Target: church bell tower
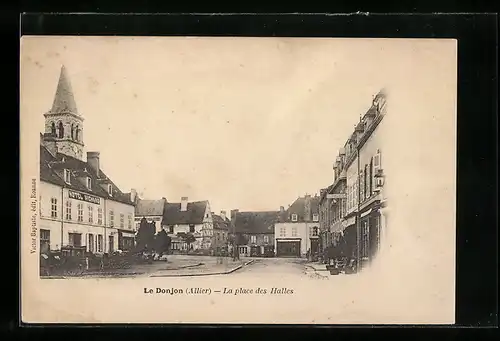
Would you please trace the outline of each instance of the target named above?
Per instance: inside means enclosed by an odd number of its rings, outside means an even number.
[[[45,118],[45,130],[44,139],[55,141],[58,153],[64,154],[82,160],[84,144],[83,141],[83,117],[78,113],[72,89],[65,66],[63,65],[60,72],[60,76],[51,110],[44,114]]]

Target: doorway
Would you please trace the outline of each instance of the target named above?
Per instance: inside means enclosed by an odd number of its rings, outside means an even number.
[[[114,236],[109,236],[109,253],[113,253],[114,251]]]

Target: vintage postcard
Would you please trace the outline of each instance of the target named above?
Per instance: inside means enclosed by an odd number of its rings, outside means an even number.
[[[217,323],[320,324],[453,324],[455,319],[455,254],[457,41],[442,39],[369,39],[190,37],[23,36],[20,45],[21,195],[21,310],[23,323]]]

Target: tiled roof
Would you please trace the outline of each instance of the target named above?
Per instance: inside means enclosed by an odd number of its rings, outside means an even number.
[[[228,230],[230,226],[230,222],[226,217],[225,221],[221,216],[213,214],[212,214],[214,229],[223,229]]]
[[[190,224],[200,224],[203,222],[205,213],[208,203],[208,201],[200,201],[194,202],[187,203],[187,211],[181,211],[181,203],[166,203],[165,208],[163,214],[163,218],[162,225]]]
[[[157,215],[162,216],[164,211],[166,201],[165,199],[162,199],[158,200],[138,200],[137,203],[135,210],[135,215],[138,216],[146,216]]]
[[[249,234],[253,233],[258,234],[270,233],[274,233],[274,224],[278,222],[279,216],[280,211],[258,211],[254,212],[237,212],[235,216],[235,228],[236,232],[241,233],[245,233]]]
[[[291,222],[291,214],[297,214],[297,222],[302,222],[306,221],[306,197],[298,197],[295,201],[287,210],[287,215],[286,220]],[[310,198],[311,217],[308,217],[312,220],[312,214],[319,214],[319,206],[320,196],[315,196]]]
[[[55,160],[55,159],[45,147],[40,146],[40,180],[64,187],[65,184],[62,178],[57,175],[50,167],[50,161]]]
[[[86,162],[58,152],[54,157],[43,145],[40,145],[40,180],[82,192],[101,197],[106,199],[128,204],[134,204],[130,201],[130,197],[123,193],[100,169],[100,179],[91,166]],[[71,174],[70,184],[64,183],[64,169],[70,170]],[[103,187],[99,183],[112,184],[112,197]],[[87,188],[86,178],[91,177],[91,189]]]

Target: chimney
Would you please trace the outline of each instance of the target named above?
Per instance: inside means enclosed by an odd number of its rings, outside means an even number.
[[[100,163],[99,165],[100,153],[98,152],[87,152],[87,162],[92,168],[96,173],[98,178],[100,177]]]
[[[220,214],[221,218],[224,220],[226,220],[227,216],[226,218],[226,211],[222,210],[221,209]]]
[[[136,189],[131,189],[130,198],[131,202],[135,203],[137,197],[137,193]]]
[[[181,211],[187,211],[188,197],[181,197]]]
[[[304,216],[305,221],[311,221],[311,197],[310,195],[306,195],[305,198],[304,208],[304,212],[305,218]]]
[[[284,206],[280,206],[280,213],[284,213],[285,209],[284,210]]]
[[[55,138],[50,134],[44,134],[42,139],[42,143],[45,148],[55,157],[56,155],[58,150]]]
[[[231,215],[231,220],[234,220],[236,216],[236,215],[239,211],[239,209],[233,209],[233,211],[232,209],[230,213]]]

